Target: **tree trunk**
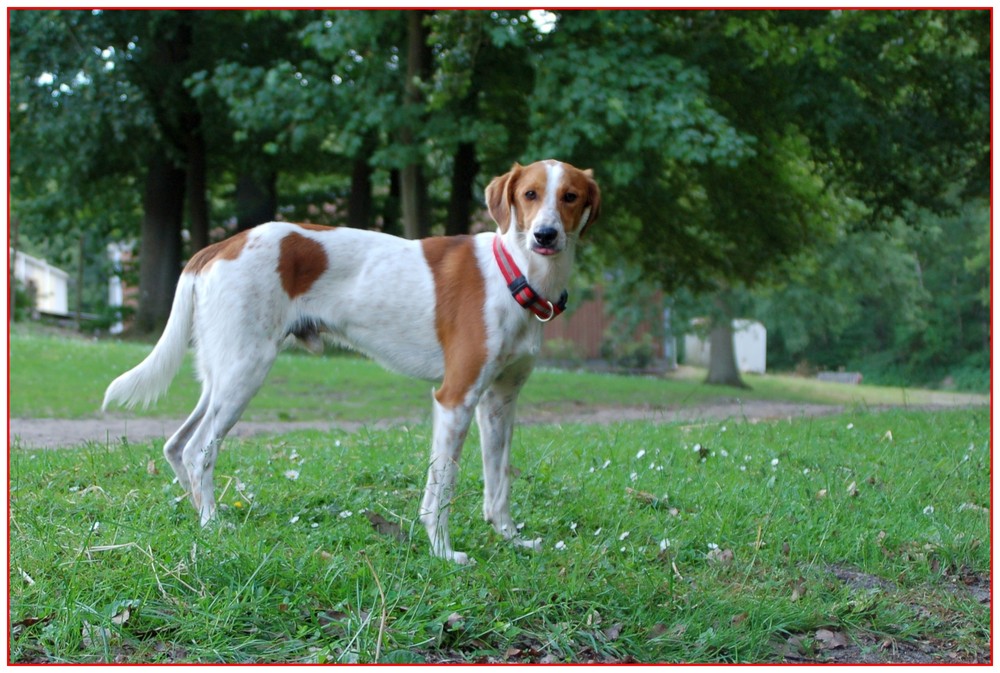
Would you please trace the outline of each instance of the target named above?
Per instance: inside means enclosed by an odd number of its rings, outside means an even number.
[[[185,187],[185,172],[172,164],[163,148],[158,148],[149,162],[144,197],[144,215],[141,234],[139,286],[139,306],[136,314],[135,329],[141,333],[150,333],[163,328],[169,315],[177,280],[180,274],[182,258],[182,231]]]
[[[464,142],[459,144],[455,154],[451,182],[451,192],[445,227],[445,235],[453,235],[469,233],[473,202],[473,189],[474,181],[479,169],[476,157],[475,145],[470,142]]]
[[[263,223],[274,220],[277,213],[277,176],[274,172],[263,175],[244,173],[239,176],[236,187],[236,202],[237,230],[243,231]]]
[[[400,173],[401,203],[404,237],[412,239],[418,239],[426,237],[429,233],[429,213],[426,181],[423,175],[422,167],[418,164],[411,164],[403,168]]]
[[[705,383],[730,386],[745,389],[750,388],[742,379],[736,362],[732,312],[727,301],[718,295],[715,300],[717,311],[712,320],[712,328],[710,334],[709,370]]]
[[[362,149],[353,161],[350,191],[347,210],[347,225],[354,228],[369,229],[373,227],[373,203],[371,178],[374,170],[368,161],[374,144],[367,139]]]
[[[200,126],[190,131],[187,140],[187,190],[190,240],[190,250],[192,254],[208,245],[210,221],[209,219],[208,192],[205,143]]]
[[[400,177],[403,232],[406,237],[411,239],[422,238],[429,233],[429,202],[426,181],[423,174],[423,162],[417,158],[411,158],[410,162],[401,169]],[[422,97],[417,82],[427,78],[430,66],[431,53],[427,43],[427,30],[423,23],[427,12],[420,10],[411,10],[406,12],[407,20],[407,64],[404,103],[407,107],[416,107],[422,104]],[[416,132],[408,124],[399,131],[401,145],[412,148],[412,156],[418,156]]]
[[[382,216],[383,222],[382,230],[386,233],[398,236],[402,235],[401,223],[400,218],[401,211],[400,200],[401,202],[400,173],[398,170],[390,170],[390,178],[389,193],[383,204]]]

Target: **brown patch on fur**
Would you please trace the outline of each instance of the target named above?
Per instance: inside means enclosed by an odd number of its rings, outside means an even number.
[[[248,231],[243,231],[227,239],[205,247],[193,255],[184,268],[184,273],[197,274],[204,272],[217,260],[233,260],[239,257],[248,240]]]
[[[425,257],[431,269],[435,284],[436,304],[435,317],[437,336],[444,353],[445,372],[442,384],[435,394],[437,401],[446,408],[453,408],[463,403],[468,392],[475,384],[487,359],[485,318],[483,314],[485,303],[485,284],[476,256],[473,238],[469,236],[427,238],[421,242]]]
[[[283,288],[290,298],[294,298],[307,292],[315,282],[328,268],[328,260],[326,252],[322,244],[311,238],[293,232],[286,235],[280,242],[277,270]]]

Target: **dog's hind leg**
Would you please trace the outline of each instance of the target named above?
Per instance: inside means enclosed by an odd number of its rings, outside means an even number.
[[[451,501],[453,497],[459,459],[472,416],[472,407],[462,404],[447,408],[436,399],[433,404],[434,414],[432,448],[426,488],[419,516],[430,538],[433,555],[463,564],[470,562],[467,554],[452,550],[448,522]]]
[[[220,447],[226,435],[237,422],[248,404],[264,382],[277,354],[277,344],[258,343],[255,349],[242,349],[243,357],[235,357],[231,354],[225,359],[215,360],[216,364],[224,361],[224,366],[215,365],[206,380],[211,382],[210,398],[204,416],[183,451],[183,463],[187,470],[191,484],[193,500],[201,515],[200,519],[203,526],[214,518],[216,507],[214,492],[214,472]]]
[[[476,410],[476,419],[480,430],[484,481],[484,496],[483,511],[485,520],[491,523],[495,530],[506,539],[524,547],[535,549],[540,546],[540,540],[527,541],[519,538],[517,529],[510,512],[510,454],[515,415],[517,396],[527,377],[528,369],[508,371],[489,387],[482,396]]]
[[[181,486],[190,497],[192,502],[198,507],[194,500],[194,495],[187,469],[183,462],[183,450],[191,439],[207,410],[210,396],[210,387],[206,382],[203,387],[201,396],[195,408],[181,426],[166,442],[163,449],[164,456],[174,471]]]

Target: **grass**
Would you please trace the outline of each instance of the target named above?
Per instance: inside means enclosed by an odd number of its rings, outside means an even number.
[[[161,455],[162,442],[93,444],[57,451],[10,448],[10,660],[14,662],[265,662],[560,661],[589,662],[952,661],[984,661],[990,652],[990,534],[990,415],[985,406],[948,411],[870,411],[887,404],[982,403],[986,398],[868,386],[841,386],[782,376],[753,377],[740,398],[846,405],[844,415],[768,423],[533,425],[519,428],[515,437],[514,515],[529,536],[542,536],[543,548],[535,554],[507,546],[481,520],[481,479],[475,429],[468,440],[452,520],[453,542],[478,562],[461,568],[430,557],[424,533],[415,518],[424,480],[430,435],[427,419],[429,384],[392,375],[359,357],[312,357],[291,351],[282,355],[245,417],[256,420],[417,419],[405,426],[354,433],[305,431],[227,442],[217,470],[220,521],[202,530]],[[65,338],[15,326],[11,335],[10,410],[14,417],[96,417],[106,383],[148,354],[149,344]],[[690,407],[734,396],[734,390],[700,385],[688,369],[671,379],[538,370],[521,399],[544,413],[595,407]],[[141,413],[164,417],[186,416],[198,395],[189,363],[157,407]]]
[[[734,391],[744,400],[776,400],[847,405],[883,405],[947,403],[985,404],[986,396],[869,386],[841,385],[788,376],[756,376],[747,378],[753,389],[747,391],[697,384],[691,378],[700,374],[686,369],[674,377],[627,377],[593,373],[538,370],[533,374],[520,399],[538,412],[553,414],[586,406],[624,407],[637,406],[660,408],[695,405],[734,397]],[[336,419],[346,421],[370,421],[376,419],[428,419],[430,384],[389,373],[370,361],[349,355],[317,357],[293,350],[280,354],[265,385],[251,403],[243,418],[257,421]],[[115,377],[140,362],[152,349],[148,343],[68,339],[63,335],[48,335],[16,326],[10,337],[10,412],[13,417],[85,418],[99,416],[104,389]],[[195,405],[199,391],[189,357],[167,394],[153,408],[133,412],[141,416],[185,417]]]
[[[514,440],[514,514],[528,535],[544,539],[540,552],[516,550],[496,537],[482,520],[476,436],[466,447],[452,519],[453,542],[478,562],[463,568],[429,557],[425,534],[414,520],[424,479],[429,432],[427,425],[354,433],[305,431],[229,442],[217,469],[220,522],[202,530],[159,453],[163,443],[97,445],[57,451],[10,450],[10,659],[15,662],[305,662],[528,661],[754,662],[835,659],[849,651],[858,659],[921,656],[936,660],[982,661],[990,656],[990,608],[972,590],[989,581],[990,428],[987,408],[932,412],[854,410],[843,415],[768,423],[543,425],[519,428]],[[365,512],[399,526],[374,527]],[[847,638],[848,647],[830,644],[829,633]]]

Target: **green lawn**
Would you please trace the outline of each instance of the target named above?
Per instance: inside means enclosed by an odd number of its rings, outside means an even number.
[[[556,412],[590,406],[665,408],[696,405],[719,399],[778,400],[863,406],[944,403],[985,403],[987,397],[871,386],[841,385],[788,376],[748,376],[752,389],[747,391],[701,384],[686,371],[674,377],[631,377],[582,372],[548,371],[536,370],[523,392],[522,403],[542,412]],[[249,420],[312,420],[329,418],[350,421],[429,417],[431,384],[392,374],[364,358],[346,355],[316,357],[294,349],[280,355],[267,380],[243,417]],[[98,416],[105,387],[118,375],[140,362],[152,348],[149,344],[108,340],[68,339],[60,335],[48,335],[17,328],[10,336],[10,412],[13,417],[45,417],[78,418]],[[185,417],[195,405],[199,389],[189,357],[167,394],[152,408],[128,413],[169,417]]]
[[[467,442],[452,519],[453,543],[478,562],[463,568],[430,557],[424,532],[415,518],[425,477],[430,430],[427,421],[358,433],[303,431],[226,442],[216,473],[221,519],[203,531],[162,457],[162,440],[138,444],[104,443],[63,450],[10,449],[10,659],[15,662],[553,662],[781,662],[983,662],[990,656],[990,411],[985,405],[948,411],[872,409],[887,404],[930,404],[936,392],[825,384],[788,377],[750,378],[753,391],[737,391],[740,398],[845,404],[843,415],[762,423],[523,425],[515,435],[514,517],[544,543],[538,553],[513,549],[481,521],[481,477],[475,428]],[[360,358],[283,354],[247,416],[257,419],[427,419],[429,384],[399,378]],[[10,403],[14,417],[93,417],[108,381],[143,358],[149,345],[64,338],[16,328],[11,336]],[[525,390],[524,402],[548,411],[606,406],[676,407],[734,398],[734,391],[703,386],[685,373],[672,379],[538,371]],[[188,367],[152,414],[182,417],[193,405],[197,390]],[[980,403],[983,397],[955,396],[946,401]]]

